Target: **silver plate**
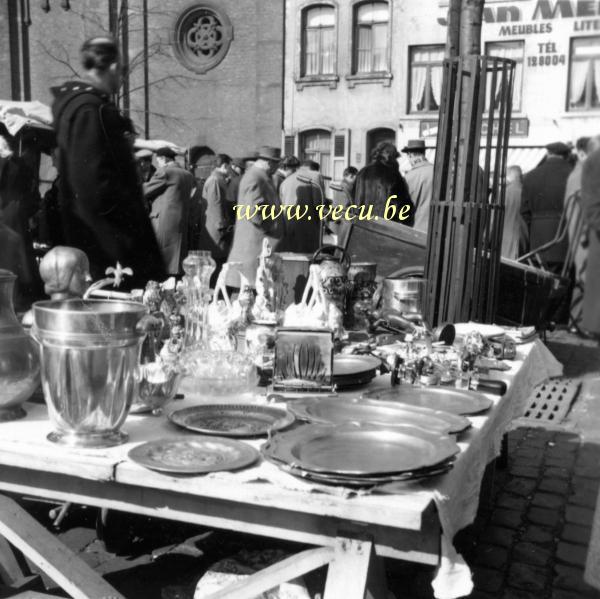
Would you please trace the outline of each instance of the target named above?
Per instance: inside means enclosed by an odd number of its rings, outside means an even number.
[[[348,422],[356,422],[364,424],[373,424],[391,427],[398,425],[414,425],[429,431],[436,432],[441,434],[462,432],[469,427],[471,423],[467,418],[445,412],[393,402],[388,402],[377,400],[353,398],[330,398],[308,397],[290,402],[288,407],[295,416],[300,419],[320,424],[338,424]]]
[[[198,433],[231,437],[252,437],[262,435],[285,428],[292,424],[295,418],[293,414],[285,410],[273,407],[251,404],[207,404],[182,409],[173,412],[168,415],[169,420],[179,426]]]
[[[236,470],[247,466],[255,462],[259,456],[259,452],[249,445],[242,442],[224,438],[197,439],[189,437],[161,439],[141,444],[129,451],[128,456],[131,460],[147,468],[161,472],[176,474],[196,474],[227,470]]]
[[[480,393],[472,391],[440,387],[414,387],[406,385],[401,385],[394,388],[377,392],[365,393],[364,397],[402,403],[414,406],[425,407],[435,410],[445,411],[450,413],[464,416],[478,414],[492,407],[493,401]]]
[[[333,365],[333,376],[342,378],[359,377],[368,373],[374,372],[381,364],[381,360],[372,356],[363,355],[339,354],[334,356]]]
[[[410,426],[390,428],[371,425],[353,425],[349,424],[336,426],[308,424],[291,431],[276,433],[262,449],[264,455],[294,467],[313,472],[362,476],[379,475],[412,471],[433,466],[447,460],[459,452],[459,447],[452,438]]]

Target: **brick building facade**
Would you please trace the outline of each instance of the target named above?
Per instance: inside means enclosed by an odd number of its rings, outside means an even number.
[[[234,155],[243,154],[262,144],[277,145],[281,142],[284,3],[280,0],[211,0],[191,2],[187,0],[147,0],[147,29],[149,132],[151,137],[168,139],[185,146],[200,144]],[[108,33],[111,29],[110,5],[119,9],[126,4],[129,66],[130,115],[143,135],[145,127],[144,44],[143,1],[71,0],[69,11],[61,7],[66,3],[50,0],[46,3],[23,0],[9,0],[0,4],[0,97],[7,99],[33,99],[51,103],[49,88],[80,73],[78,50],[84,38]],[[31,23],[23,28],[27,37],[21,45],[15,34],[23,20]],[[16,57],[20,56],[19,45],[26,47],[30,58],[17,64]],[[15,88],[14,80],[20,76],[30,87]],[[121,17],[121,33],[125,30]]]

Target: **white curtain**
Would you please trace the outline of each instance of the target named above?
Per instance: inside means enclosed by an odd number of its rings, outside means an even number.
[[[372,43],[373,51],[372,70],[376,72],[385,71],[387,70],[386,65],[387,43],[387,23],[382,24],[374,24],[371,29],[372,31]]]
[[[371,59],[372,37],[372,32],[370,27],[358,27],[357,52],[357,72],[371,72]]]
[[[318,39],[319,29],[307,29],[305,33],[305,75],[313,75],[318,74]]]
[[[427,67],[423,66],[412,66],[411,89],[411,112],[417,112],[419,105],[423,100],[427,76]]]
[[[519,110],[521,106],[523,62],[524,44],[518,41],[516,42],[501,42],[488,45],[488,54],[495,57],[514,60],[516,62],[513,91],[513,100],[512,104],[513,110]],[[492,107],[490,104],[490,97],[494,97],[494,107],[498,105],[502,90],[502,78],[498,72],[496,82],[496,90],[488,90],[488,101],[487,106],[489,111]],[[488,76],[489,85],[491,85],[492,72]]]
[[[320,30],[321,34],[321,55],[322,57],[321,74],[330,74],[334,73],[335,43],[334,28],[324,28]]]
[[[430,68],[431,78],[431,88],[434,100],[439,108],[441,101],[442,86],[443,74],[443,70],[441,66],[436,66]]]
[[[590,62],[589,60],[578,60],[572,62],[571,69],[571,86],[569,98],[572,107],[581,101],[584,94],[586,85]]]
[[[596,94],[597,99],[600,101],[600,59],[596,59],[593,66],[594,72],[594,82]]]

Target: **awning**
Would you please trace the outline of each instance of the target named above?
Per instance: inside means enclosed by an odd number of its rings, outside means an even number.
[[[25,127],[31,127],[43,129],[52,130],[52,115],[50,107],[38,101],[24,102],[10,101],[0,100],[0,123],[4,124],[10,135],[15,136]]]
[[[546,154],[546,149],[543,147],[508,147],[506,166],[517,166],[521,167],[523,173],[527,173],[538,165]],[[404,174],[410,169],[410,164],[406,155],[402,153],[400,161],[400,169]],[[429,148],[426,152],[426,156],[429,161],[434,163],[435,159],[435,148]],[[494,152],[493,150],[491,158],[493,169]],[[480,162],[483,168],[483,157]]]

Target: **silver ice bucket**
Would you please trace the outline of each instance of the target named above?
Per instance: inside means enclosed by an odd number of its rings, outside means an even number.
[[[142,321],[148,309],[140,303],[121,301],[77,300],[41,301],[33,305],[34,323],[31,332],[40,345],[42,386],[50,417],[55,429],[48,437],[50,441],[79,447],[106,447],[122,443],[128,436],[119,430],[126,417],[137,390],[141,346],[145,333],[142,329]]]

